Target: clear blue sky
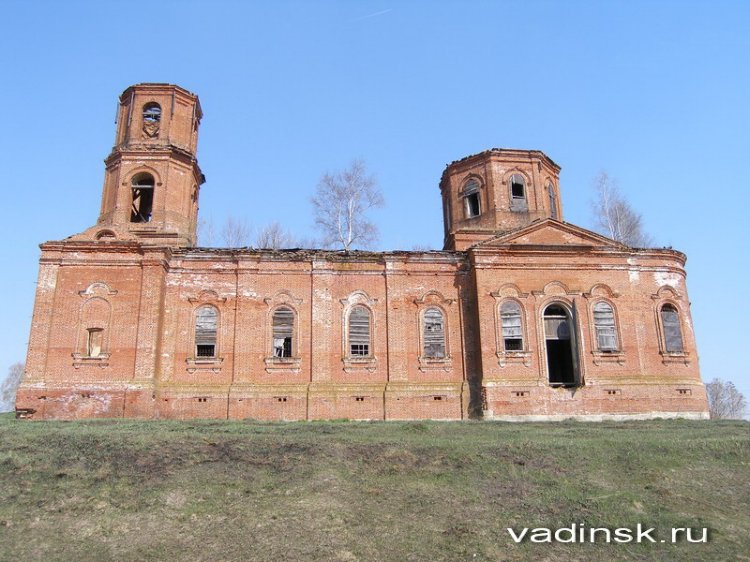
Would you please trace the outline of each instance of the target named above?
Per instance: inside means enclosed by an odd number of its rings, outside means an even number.
[[[591,226],[592,179],[602,168],[617,180],[658,245],[672,246],[688,254],[688,284],[704,379],[719,377],[735,381],[749,399],[748,327],[748,174],[744,167],[750,153],[750,2],[675,2],[532,2],[347,1],[334,2],[124,1],[3,1],[0,5],[0,101],[4,109],[0,143],[5,274],[0,278],[5,310],[0,375],[25,356],[37,271],[38,243],[78,233],[94,223],[99,212],[104,158],[112,147],[117,96],[131,83],[174,82],[200,95],[204,112],[198,157],[207,180],[201,195],[201,214],[219,224],[230,214],[258,227],[277,220],[302,236],[313,236],[308,198],[323,171],[339,169],[361,157],[378,177],[388,204],[376,214],[382,231],[380,249],[440,248],[442,233],[438,180],[447,162],[493,147],[541,149],[562,166],[561,187],[566,221]]]

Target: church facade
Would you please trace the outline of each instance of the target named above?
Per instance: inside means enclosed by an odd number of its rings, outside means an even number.
[[[64,419],[95,417],[253,419],[272,420],[359,419],[463,419],[471,417],[506,420],[609,419],[664,417],[708,418],[705,391],[700,376],[685,279],[685,255],[671,249],[634,249],[564,221],[557,165],[541,151],[493,149],[448,164],[440,181],[445,235],[443,251],[346,252],[318,250],[215,249],[195,246],[199,196],[204,177],[195,158],[202,110],[196,95],[171,84],[139,84],[126,89],[120,98],[115,145],[106,160],[100,217],[94,226],[67,239],[42,243],[39,275],[24,379],[18,391],[16,409],[19,418]]]

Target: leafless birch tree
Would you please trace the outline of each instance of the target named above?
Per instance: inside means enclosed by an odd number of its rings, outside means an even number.
[[[25,366],[24,363],[19,362],[11,365],[5,378],[0,385],[0,412],[4,412],[13,410],[16,396],[17,389],[22,379]]]
[[[260,231],[256,239],[256,247],[265,249],[299,248],[301,245],[293,234],[285,229],[277,222],[273,222]]]
[[[348,169],[334,174],[328,173],[323,175],[311,200],[314,209],[315,223],[323,235],[322,244],[326,246],[339,246],[348,252],[353,246],[366,247],[378,239],[378,230],[376,225],[367,219],[367,213],[370,209],[380,207],[384,204],[384,199],[373,176],[368,175],[364,163],[360,160],[354,160]]]
[[[211,247],[218,243],[223,247],[232,248],[245,247],[251,245],[252,229],[244,219],[239,219],[229,216],[225,220],[223,225],[218,233],[214,222],[211,218],[199,219],[197,226],[197,237],[199,245],[205,247]]]
[[[706,389],[710,415],[711,419],[743,419],[747,409],[747,404],[744,396],[736,387],[732,382],[725,381],[715,378],[714,380],[706,384]]]
[[[197,225],[197,241],[199,246],[212,247],[216,238],[215,228],[213,222],[209,217],[205,219],[199,219]]]
[[[244,219],[238,219],[228,216],[221,231],[221,237],[225,247],[232,248],[236,248],[250,246],[251,242],[251,230],[247,223]]]
[[[621,193],[617,184],[616,180],[610,178],[606,172],[602,171],[595,180],[596,198],[593,204],[595,230],[606,236],[628,246],[641,248],[648,247],[653,244],[652,238],[643,231],[641,215],[634,210]]]

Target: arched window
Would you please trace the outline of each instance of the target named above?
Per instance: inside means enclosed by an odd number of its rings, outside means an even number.
[[[618,351],[618,342],[615,322],[614,311],[611,305],[602,301],[594,304],[593,312],[597,346],[599,351],[608,352]]]
[[[294,312],[289,307],[279,307],[274,311],[272,323],[273,335],[273,356],[281,358],[289,358],[293,357]]]
[[[146,104],[143,109],[143,118],[144,122],[149,123],[159,123],[161,116],[161,109],[158,103],[153,103]]]
[[[474,179],[470,179],[464,186],[462,196],[464,199],[465,213],[466,218],[478,217],[481,213],[480,194],[480,186],[478,181]]]
[[[348,325],[348,332],[349,352],[351,356],[362,357],[367,357],[371,355],[370,341],[371,337],[370,332],[370,310],[364,306],[358,305],[352,308],[349,314]]]
[[[662,306],[660,313],[663,331],[664,343],[664,348],[667,353],[679,353],[684,351],[680,320],[679,314],[674,305],[666,304]]]
[[[557,202],[555,190],[554,186],[550,183],[547,188],[548,190],[549,203],[550,213],[551,218],[558,220],[558,215]]]
[[[195,335],[195,353],[196,357],[211,358],[216,357],[218,311],[215,307],[208,305],[204,305],[196,310]]]
[[[521,307],[516,301],[505,301],[501,307],[501,312],[502,334],[505,351],[523,351],[522,318]]]
[[[423,318],[423,357],[434,359],[444,359],[446,355],[445,332],[445,323],[443,313],[440,309],[435,307],[426,309]]]
[[[132,191],[131,222],[138,223],[150,222],[152,217],[152,212],[155,180],[150,174],[142,173],[133,177],[131,185]]]
[[[525,177],[521,174],[513,174],[510,179],[510,191],[511,199],[510,204],[511,210],[527,210],[526,186]]]

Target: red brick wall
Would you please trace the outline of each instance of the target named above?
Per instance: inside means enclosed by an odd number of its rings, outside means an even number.
[[[133,244],[68,242],[45,245],[33,323],[26,378],[19,394],[18,408],[36,410],[36,417],[80,417],[103,416],[298,419],[460,419],[468,416],[472,378],[485,387],[485,416],[701,413],[705,410],[680,254],[673,251],[593,254],[591,250],[537,253],[532,264],[522,251],[487,249],[470,252],[471,271],[465,254],[433,253],[340,255],[320,252],[272,252],[151,249],[138,252]],[[580,367],[585,386],[574,390],[548,387],[542,311],[552,301],[576,308]],[[372,309],[372,360],[361,364],[345,361],[346,310],[358,302]],[[91,299],[106,300],[111,310],[102,358],[86,358],[84,306]],[[422,357],[421,314],[428,307],[439,307],[446,320],[446,359],[431,362]],[[508,297],[522,304],[525,353],[504,355],[498,306]],[[620,353],[596,353],[591,306],[603,298],[615,308]],[[206,303],[219,310],[216,359],[195,360],[195,310]],[[272,359],[271,313],[280,304],[295,310],[293,357],[287,363]],[[663,353],[657,310],[666,301],[680,309],[686,354],[672,357]]]

